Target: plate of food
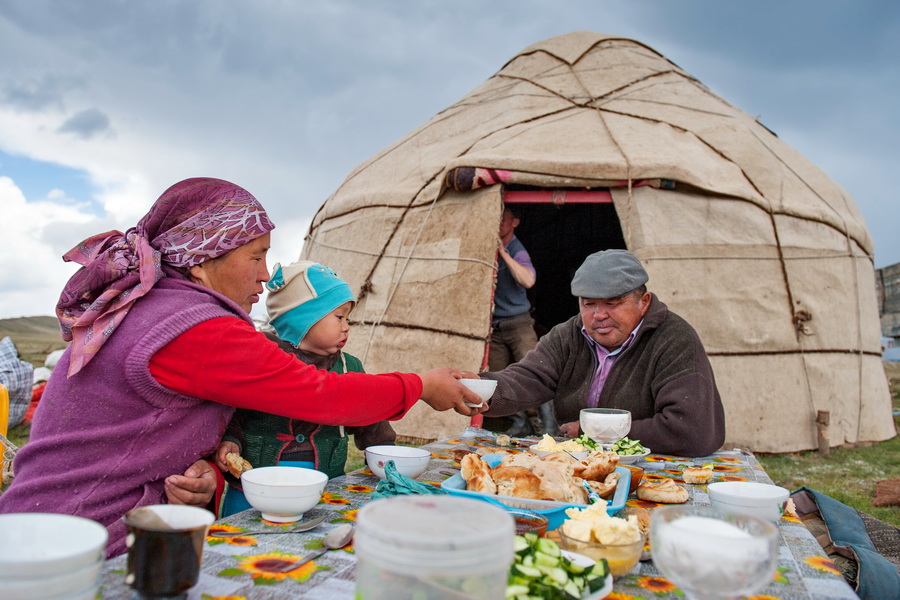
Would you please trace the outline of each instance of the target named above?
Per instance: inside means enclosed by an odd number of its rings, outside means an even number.
[[[613,578],[611,573],[607,572],[602,585],[593,592],[591,592],[587,589],[583,591],[582,600],[599,600],[609,595],[613,590]],[[599,563],[592,559],[581,554],[565,550],[561,550],[561,554],[573,563],[586,568],[592,568]]]
[[[640,440],[632,440],[626,437],[613,444],[610,448],[610,451],[615,452],[619,455],[619,464],[625,465],[632,464],[645,457],[651,453],[651,450],[640,444]]]
[[[506,594],[507,598],[523,596],[532,597],[564,597],[563,592],[571,597],[586,600],[598,600],[607,596],[613,589],[613,579],[605,560],[598,562],[583,555],[561,549],[556,542],[533,533],[515,537],[515,557],[510,569]]]
[[[557,442],[553,437],[548,434],[544,434],[542,438],[538,443],[530,445],[528,449],[540,457],[543,457],[553,453],[564,452],[578,460],[583,460],[587,458],[589,450],[576,439],[572,439],[561,442]]]
[[[567,480],[559,472],[567,473],[567,469],[550,464],[556,461],[549,457],[542,459],[528,453],[513,455],[489,454],[481,457],[476,454],[465,455],[461,462],[461,471],[442,482],[441,487],[451,494],[483,500],[504,506],[534,511],[548,517],[548,530],[553,530],[566,519],[565,510],[572,507],[582,508],[590,504],[589,494],[582,484]],[[587,481],[590,476],[602,477],[602,481],[588,481],[590,487],[607,502],[606,509],[611,516],[624,507],[629,492],[631,473],[627,468],[613,464],[602,470],[602,465],[594,465],[596,473],[582,472],[588,477],[578,478]],[[560,500],[541,499],[551,492]],[[531,470],[524,466],[531,463]]]

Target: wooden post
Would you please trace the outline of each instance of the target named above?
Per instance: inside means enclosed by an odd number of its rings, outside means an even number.
[[[818,445],[818,451],[821,456],[828,456],[830,449],[828,430],[830,419],[830,411],[817,411],[816,421]]]

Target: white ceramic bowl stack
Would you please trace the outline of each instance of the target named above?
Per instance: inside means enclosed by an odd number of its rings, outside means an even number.
[[[783,513],[790,494],[787,489],[774,485],[755,482],[738,482],[719,482],[708,484],[707,490],[712,506],[726,513],[746,515],[774,522],[779,520]]]
[[[415,478],[424,473],[428,466],[431,456],[431,451],[405,446],[381,445],[368,447],[365,452],[367,466],[380,479],[385,479],[385,473],[384,468],[389,460],[393,460],[398,472],[410,478]]]
[[[0,596],[6,600],[93,600],[102,581],[102,568],[106,557],[107,529],[95,521],[75,516],[47,513],[13,513],[0,516]]]
[[[282,467],[274,466],[253,468],[241,474],[241,482],[243,491],[248,502],[252,507],[260,511],[265,520],[282,523],[294,522],[300,519],[304,513],[314,507],[321,499],[328,477],[325,473],[316,470],[296,467]]]

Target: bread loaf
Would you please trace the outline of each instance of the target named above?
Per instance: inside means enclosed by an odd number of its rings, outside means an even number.
[[[636,491],[637,497],[642,500],[653,502],[671,504],[679,504],[687,502],[689,498],[689,494],[686,489],[676,484],[670,479],[666,479],[657,483],[653,483],[648,481],[642,481]]]
[[[685,467],[682,473],[682,477],[685,483],[692,484],[706,484],[712,479],[713,471],[713,467]]]

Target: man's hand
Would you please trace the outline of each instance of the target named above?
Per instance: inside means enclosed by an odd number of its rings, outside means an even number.
[[[168,502],[172,504],[177,504],[204,507],[209,503],[215,493],[217,480],[212,466],[206,460],[199,460],[189,467],[183,475],[173,475],[166,478],[164,486]]]
[[[225,457],[227,454],[232,453],[240,454],[240,448],[235,442],[229,441],[221,441],[218,447],[215,456],[215,462],[217,467],[223,472],[228,471],[228,465]]]
[[[469,407],[464,403],[482,404],[481,397],[461,384],[458,380],[464,376],[463,372],[457,369],[441,368],[431,370],[419,375],[423,384],[422,400],[438,411],[444,411],[452,408],[461,415],[468,416],[473,416],[487,410],[488,406],[487,401],[480,407]]]
[[[562,424],[560,427],[561,432],[565,437],[572,438],[578,437],[580,434],[580,424],[578,421]]]

